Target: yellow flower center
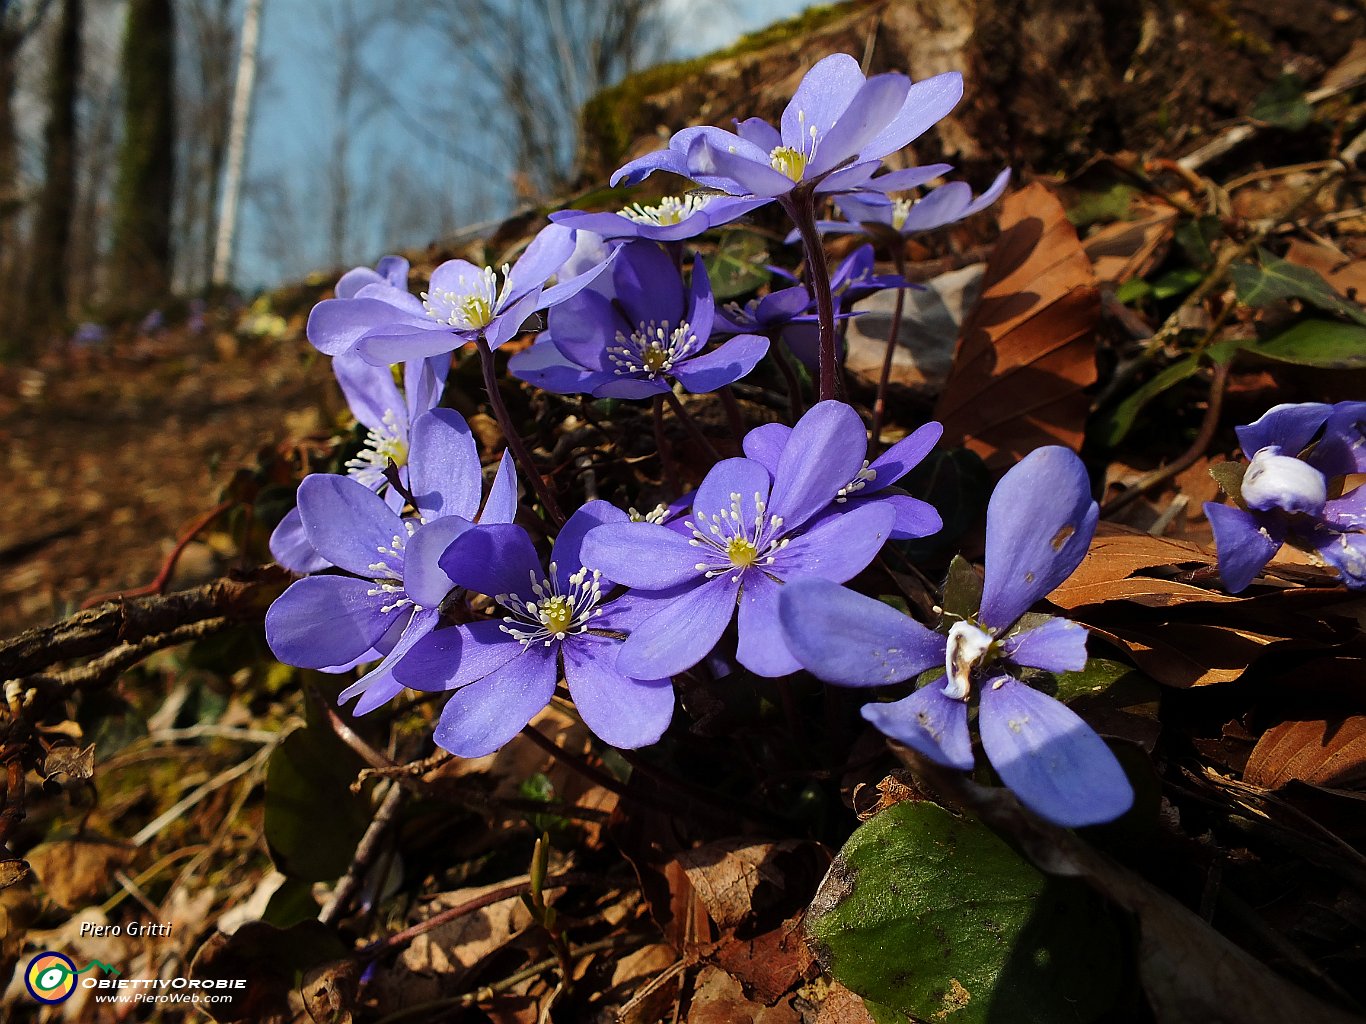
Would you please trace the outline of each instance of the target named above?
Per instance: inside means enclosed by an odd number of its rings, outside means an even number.
[[[731,563],[738,568],[746,568],[754,564],[758,555],[758,549],[756,545],[743,537],[732,537],[727,544],[726,552]]]
[[[574,620],[574,609],[568,597],[564,596],[556,596],[543,600],[538,609],[539,617],[549,633],[556,635],[567,632]]]
[[[642,353],[642,361],[645,370],[654,373],[664,368],[669,363],[669,353],[660,347],[652,345]]]
[[[780,146],[773,149],[770,153],[770,163],[773,168],[795,182],[800,182],[808,161],[808,156],[801,152],[790,147]]]
[[[899,231],[904,225],[913,204],[912,200],[902,199],[898,199],[893,202],[891,225],[894,229]]]
[[[460,302],[459,307],[466,322],[474,329],[486,327],[492,321],[492,307],[488,300],[482,296],[476,295],[468,295]]]

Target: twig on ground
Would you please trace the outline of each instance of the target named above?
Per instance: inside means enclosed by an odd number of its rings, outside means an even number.
[[[337,922],[361,884],[365,874],[378,853],[386,833],[395,820],[403,798],[403,788],[396,780],[386,783],[387,788],[370,824],[360,841],[345,874],[331,893],[318,915],[318,919],[322,924],[331,925]]]

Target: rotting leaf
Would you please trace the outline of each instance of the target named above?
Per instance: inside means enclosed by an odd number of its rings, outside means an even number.
[[[1113,1005],[1122,982],[1122,936],[1098,899],[1082,887],[1046,878],[985,827],[927,802],[895,804],[862,825],[847,842],[828,873],[807,916],[807,931],[819,961],[843,984],[868,999],[916,1018],[967,1024],[1005,1019],[1033,1022],[1075,1022],[1099,1019]]]
[[[1083,560],[1070,577],[1049,595],[1049,601],[1068,611],[1086,605],[1148,595],[1171,595],[1170,603],[1194,600],[1217,602],[1236,600],[1223,593],[1164,578],[1144,577],[1136,581],[1130,578],[1140,571],[1160,567],[1197,565],[1205,568],[1213,564],[1213,558],[1201,548],[1188,542],[1156,537],[1145,532],[1110,523],[1101,523]]]
[[[14,858],[0,859],[0,890],[10,887],[26,879],[31,873],[30,865],[24,859]]]
[[[1081,443],[1090,402],[1083,390],[1097,379],[1094,332],[1100,316],[1100,300],[1092,265],[1059,201],[1041,184],[1032,184],[1003,200],[1000,217],[1002,233],[988,261],[981,300],[965,322],[951,372],[934,414],[945,426],[944,444],[965,444],[995,466],[1006,466],[1040,445],[1060,444],[1077,449]]]
[[[1253,119],[1290,131],[1299,131],[1305,128],[1313,118],[1313,108],[1307,100],[1303,81],[1296,75],[1287,73],[1282,75],[1255,99],[1250,115]]]
[[[678,862],[714,922],[722,928],[734,928],[772,901],[787,888],[786,874],[779,865],[784,856],[802,849],[807,845],[795,840],[786,840],[774,843],[751,841],[739,838],[709,843],[680,854]]]
[[[1306,241],[1298,238],[1291,241],[1284,257],[1285,262],[1314,270],[1340,296],[1360,303],[1362,299],[1366,299],[1366,259],[1350,257],[1330,246]],[[1361,43],[1362,49],[1366,53],[1366,43]]]
[[[1349,715],[1334,718],[1283,722],[1269,730],[1260,738],[1249,759],[1244,776],[1244,782],[1267,789],[1278,789],[1295,780],[1338,789],[1360,789],[1366,782],[1366,715]]]
[[[74,780],[88,780],[94,776],[94,759],[95,745],[92,743],[86,747],[68,746],[55,747],[48,752],[43,762],[42,773],[45,778],[51,778],[58,774],[64,774]]]

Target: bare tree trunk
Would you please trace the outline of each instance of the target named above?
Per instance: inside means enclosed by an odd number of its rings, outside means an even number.
[[[123,54],[124,98],[124,128],[115,198],[113,250],[111,256],[111,305],[121,313],[136,314],[161,301],[170,291],[172,260],[172,233],[175,172],[175,32],[172,0],[129,0]]]
[[[231,279],[233,254],[241,184],[257,67],[257,55],[263,0],[247,0],[243,23],[240,52],[233,98],[221,203],[219,208],[214,245],[211,283],[217,287],[226,286]]]
[[[77,162],[76,158],[77,108],[82,60],[81,42],[84,0],[63,0],[49,75],[48,100],[49,114],[44,136],[44,179],[34,225],[26,300],[28,304],[26,321],[38,328],[50,329],[66,322],[69,299],[68,284],[71,233],[77,193]]]

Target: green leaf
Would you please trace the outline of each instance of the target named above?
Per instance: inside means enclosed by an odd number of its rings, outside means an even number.
[[[969,562],[960,555],[955,555],[950,564],[943,590],[943,599],[942,604],[945,614],[964,619],[976,614],[980,608],[983,586],[983,580]]]
[[[1081,229],[1098,222],[1120,220],[1126,217],[1138,190],[1131,185],[1122,182],[1114,184],[1103,190],[1091,191],[1080,193],[1067,211],[1067,218],[1076,228]]]
[[[1230,275],[1235,285],[1238,299],[1246,305],[1263,308],[1288,299],[1300,299],[1320,309],[1366,325],[1366,310],[1360,305],[1342,298],[1314,269],[1293,264],[1263,250],[1259,252],[1261,265],[1237,264],[1230,268]]]
[[[1115,299],[1121,303],[1126,304],[1146,297],[1152,293],[1152,286],[1140,278],[1131,278],[1120,285],[1115,292]]]
[[[1366,369],[1366,326],[1317,318],[1302,320],[1262,343],[1247,347],[1249,351],[1271,359],[1303,366],[1327,369]]]
[[[1271,86],[1260,94],[1254,102],[1250,116],[1259,121],[1292,131],[1300,131],[1308,125],[1313,117],[1313,109],[1306,98],[1303,80],[1293,74],[1283,74]]]
[[[1201,269],[1186,267],[1173,270],[1163,275],[1152,283],[1152,294],[1155,299],[1162,300],[1179,296],[1191,290],[1203,280],[1204,273]]]
[[[1142,385],[1104,416],[1098,425],[1098,437],[1102,444],[1108,447],[1118,444],[1130,432],[1143,408],[1162,393],[1196,374],[1200,368],[1199,357],[1192,355],[1172,364]]]
[[[359,794],[350,792],[350,784],[364,765],[360,758],[336,736],[321,715],[315,715],[309,701],[309,724],[290,733],[271,755],[267,769],[264,828],[273,861],[287,877],[309,881],[334,881],[347,870],[357,845],[369,823],[372,811],[368,786]]]
[[[1124,981],[1125,950],[1118,928],[1099,897],[1076,881],[1046,878],[981,823],[956,818],[935,804],[904,802],[878,814],[855,832],[833,863],[807,915],[806,926],[818,959],[839,981],[864,998],[913,1018],[963,1024],[1008,1020],[1016,1024],[1076,1024],[1101,1018],[1113,1005]]]
[[[1078,671],[1055,674],[1056,689],[1052,696],[1066,704],[1081,698],[1105,696],[1113,701],[1128,700],[1133,703],[1145,703],[1156,700],[1160,692],[1157,685],[1132,666],[1125,663],[1101,658],[1090,658],[1084,668]]]
[[[719,300],[729,299],[753,291],[768,282],[771,275],[765,264],[768,258],[767,243],[763,236],[747,231],[730,231],[724,235],[717,249],[705,262],[715,298]]]
[[[1241,503],[1241,489],[1242,481],[1248,467],[1246,463],[1229,461],[1212,464],[1209,468],[1210,475],[1218,484],[1224,494]]]
[[[1194,266],[1207,270],[1213,263],[1213,244],[1224,236],[1223,226],[1219,218],[1214,216],[1206,216],[1187,221],[1179,225],[1173,233],[1173,239],[1176,245]]]

